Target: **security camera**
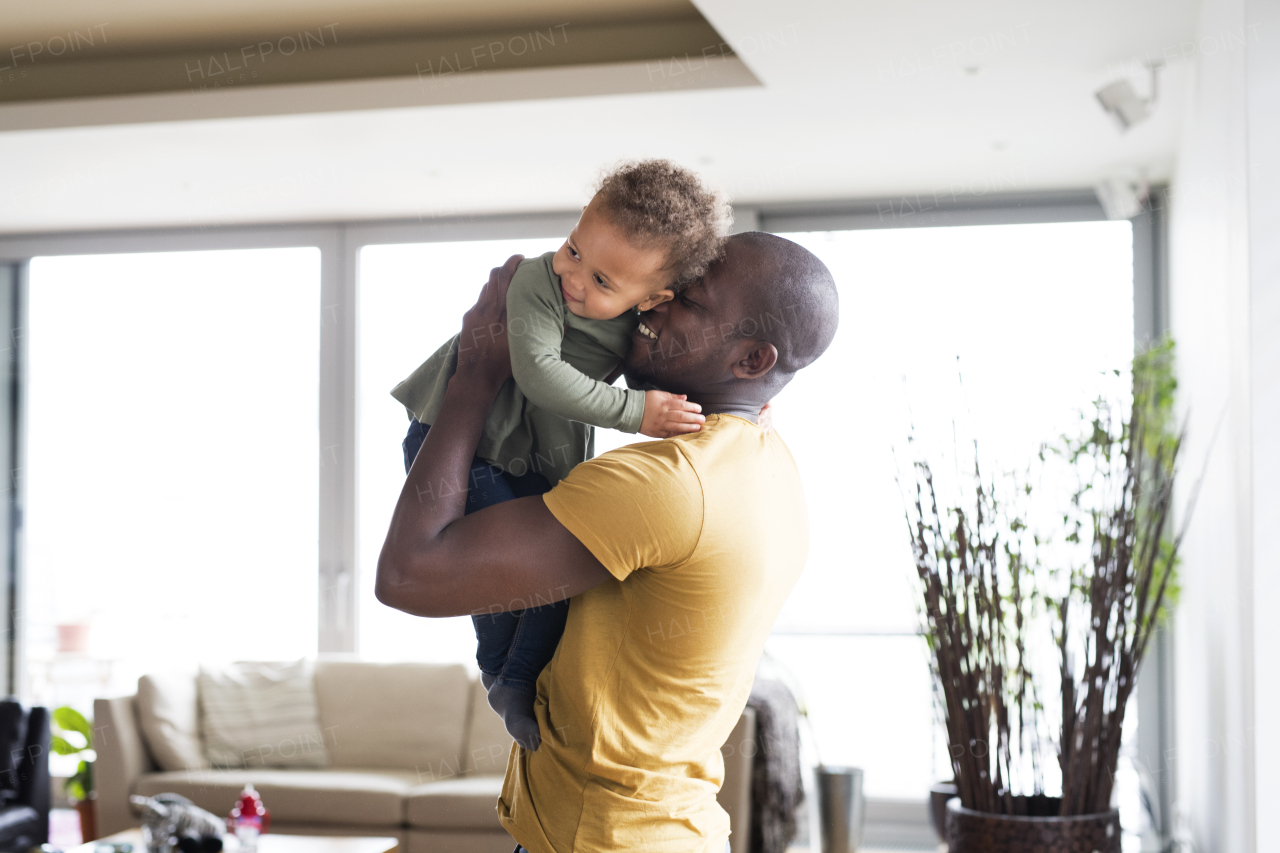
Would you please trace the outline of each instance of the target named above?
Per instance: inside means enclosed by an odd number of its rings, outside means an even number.
[[[1157,74],[1160,63],[1146,65],[1150,75],[1150,93],[1148,97],[1141,97],[1128,79],[1116,80],[1100,89],[1094,94],[1105,111],[1115,119],[1123,131],[1148,118],[1154,110],[1157,100]]]

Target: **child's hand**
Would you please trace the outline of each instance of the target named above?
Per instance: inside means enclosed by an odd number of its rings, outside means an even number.
[[[699,431],[706,418],[700,414],[702,406],[687,401],[686,395],[676,395],[663,391],[651,390],[645,392],[645,402],[640,433],[649,437],[662,438]]]
[[[757,424],[766,434],[772,430],[772,403],[768,402],[762,408],[758,417]]]

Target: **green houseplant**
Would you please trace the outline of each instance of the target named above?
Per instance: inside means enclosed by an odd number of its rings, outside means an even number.
[[[58,755],[81,755],[76,772],[65,781],[64,789],[74,804],[80,818],[82,838],[86,842],[97,838],[94,802],[93,765],[96,755],[93,750],[93,730],[91,722],[80,712],[69,706],[61,706],[53,711],[53,720],[56,730],[51,737],[51,747]]]
[[[1013,851],[1023,849],[1120,851],[1120,819],[1110,805],[1125,710],[1150,638],[1174,593],[1179,537],[1168,533],[1181,436],[1173,430],[1173,347],[1166,342],[1135,357],[1129,401],[1098,399],[1082,417],[1082,430],[1045,449],[1025,475],[986,478],[978,466],[976,449],[967,482],[953,500],[940,502],[933,469],[927,461],[914,462],[914,495],[907,498],[907,515],[921,595],[921,614],[959,797],[948,804],[946,831],[952,853]],[[1063,493],[1053,489],[1064,482],[1075,483]]]

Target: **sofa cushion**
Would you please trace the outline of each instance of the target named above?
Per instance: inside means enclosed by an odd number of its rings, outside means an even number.
[[[497,816],[496,805],[502,789],[503,776],[475,776],[473,777],[434,781],[415,787],[408,795],[406,809],[407,821],[411,827],[429,829],[500,830],[501,826]]]
[[[488,705],[486,692],[480,680],[472,681],[470,722],[467,742],[464,748],[465,770],[468,775],[505,775],[513,739],[506,731],[501,717]]]
[[[462,754],[469,706],[469,679],[465,666],[411,663],[384,664],[333,660],[316,663],[315,684],[320,720],[333,767],[399,768],[430,775],[443,764],[456,766]]]
[[[245,784],[252,784],[258,791],[273,820],[285,823],[346,824],[366,826],[398,826],[403,824],[405,797],[420,781],[415,772],[380,769],[258,769],[210,770],[196,772],[171,772],[143,775],[138,781],[135,792],[148,797],[163,792],[178,793],[220,817],[229,814]]]
[[[158,767],[165,771],[195,770],[207,767],[199,736],[196,679],[190,674],[174,673],[170,674],[146,675],[139,677],[135,707],[139,728],[149,752]]]
[[[325,739],[320,726],[310,663],[301,659],[293,663],[242,662],[217,671],[201,668],[197,681],[198,685],[205,756],[213,766],[224,769],[243,767],[322,767],[328,764]]]

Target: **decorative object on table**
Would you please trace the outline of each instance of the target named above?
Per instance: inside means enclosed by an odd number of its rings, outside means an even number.
[[[26,851],[48,842],[49,818],[52,793],[48,765],[51,738],[48,709],[40,706],[26,708],[15,700],[0,701],[0,850]]]
[[[915,493],[906,510],[923,600],[921,614],[947,733],[958,798],[947,806],[947,841],[952,853],[1000,853],[1017,850],[1120,852],[1119,814],[1110,806],[1124,714],[1146,647],[1175,591],[1178,536],[1168,532],[1181,435],[1173,430],[1172,344],[1168,342],[1135,356],[1127,418],[1122,405],[1100,397],[1083,417],[1081,435],[1065,438],[1039,455],[1040,483],[1076,479],[1066,506],[1034,504],[1031,476],[983,479],[975,451],[971,478],[954,500],[940,502],[933,472],[926,461],[915,461]],[[1040,523],[1042,517],[1056,518],[1056,534]],[[1046,798],[1047,780],[1062,795]]]
[[[141,814],[145,841],[149,853],[172,853],[176,849],[186,853],[219,853],[223,848],[224,821],[211,813],[194,805],[191,801],[177,794],[164,793],[151,797],[132,795],[129,800]]]
[[[860,847],[864,820],[863,771],[857,768],[820,765],[815,770],[820,811],[821,853],[854,853]]]
[[[82,839],[86,842],[98,839],[96,823],[95,797],[93,781],[93,764],[96,754],[93,749],[93,724],[80,712],[69,706],[62,706],[53,711],[53,721],[57,729],[51,737],[51,750],[60,755],[85,755],[79,762],[75,773],[65,781],[64,789],[79,815]]]
[[[752,772],[750,853],[784,853],[797,833],[796,812],[804,798],[802,773],[800,768],[799,709],[795,696],[783,681],[758,677],[754,682],[747,704],[756,712],[755,755]]]
[[[241,850],[250,853],[256,852],[259,836],[268,832],[270,823],[270,813],[263,804],[260,797],[252,785],[247,785],[242,792],[239,800],[232,810],[227,822],[228,827],[239,841]]]

